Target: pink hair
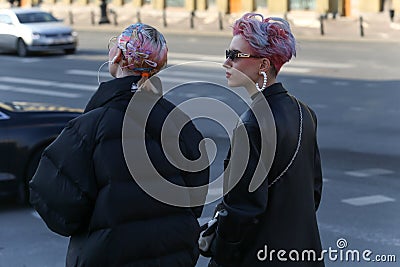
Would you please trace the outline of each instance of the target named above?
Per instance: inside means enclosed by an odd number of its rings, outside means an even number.
[[[150,25],[139,23],[128,26],[117,39],[118,46],[122,51],[128,63],[127,68],[131,69],[131,70],[143,73],[147,73],[151,75],[157,72],[167,64],[167,54],[168,50],[165,38],[162,34]]]
[[[277,74],[284,63],[288,62],[293,56],[296,56],[296,40],[291,32],[289,23],[285,20],[281,18],[277,18],[273,17],[265,18],[261,14],[253,13],[245,13],[240,19],[236,20],[233,26],[233,35],[241,35],[249,44],[256,55],[268,58],[275,68]],[[260,16],[260,20],[256,18]]]

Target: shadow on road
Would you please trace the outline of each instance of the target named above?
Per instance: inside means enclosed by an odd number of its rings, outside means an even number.
[[[15,198],[11,197],[1,197],[0,200],[0,213],[5,212],[7,212],[13,210],[24,210],[31,209],[31,207],[27,204],[21,204],[16,201]]]

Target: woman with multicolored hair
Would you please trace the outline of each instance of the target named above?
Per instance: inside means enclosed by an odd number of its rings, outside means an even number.
[[[208,183],[209,168],[193,172],[183,171],[168,159],[163,150],[162,140],[165,136],[175,138],[186,159],[195,160],[200,156],[199,145],[203,137],[184,113],[176,115],[185,122],[185,128],[179,129],[180,124],[170,125],[164,129],[163,125],[171,111],[177,112],[175,106],[160,95],[159,87],[146,81],[164,67],[167,61],[167,44],[162,34],[149,25],[138,23],[127,27],[117,38],[112,38],[109,47],[109,72],[116,78],[102,83],[89,101],[83,114],[70,122],[56,140],[44,151],[37,170],[30,184],[31,191],[30,198],[31,203],[52,231],[64,236],[71,236],[67,254],[66,267],[109,267],[125,266],[146,267],[158,266],[173,267],[186,267],[195,266],[199,255],[197,243],[199,235],[199,225],[197,219],[202,214],[203,205],[174,206],[158,200],[146,192],[138,182],[139,178],[156,187],[158,182],[155,172],[171,183],[194,188]],[[134,161],[125,155],[124,141],[135,150]],[[148,159],[153,165],[153,170],[145,168],[142,161]],[[125,117],[128,117],[129,131],[124,137]],[[134,176],[129,165],[133,167],[141,177]],[[205,201],[206,191],[198,197]],[[146,118],[143,114],[150,108],[151,112]],[[138,149],[144,142],[146,151]],[[191,195],[187,193],[189,200]]]
[[[228,85],[232,87],[245,87],[253,100],[250,107],[241,117],[232,137],[231,148],[227,159],[224,180],[224,195],[222,203],[217,206],[218,213],[215,236],[205,255],[212,256],[209,266],[236,267],[278,266],[315,267],[324,266],[321,244],[316,215],[320,203],[322,188],[322,176],[320,159],[317,141],[317,121],[315,113],[306,105],[288,93],[284,86],[277,80],[277,76],[283,65],[296,55],[296,43],[287,21],[280,18],[264,18],[261,14],[247,13],[233,24],[233,36],[224,64]],[[248,152],[243,148],[248,141]]]
[[[143,77],[137,82],[142,84],[148,77],[152,76],[161,70],[166,65],[168,48],[164,36],[151,26],[145,24],[137,23],[126,28],[118,37],[114,37],[110,39],[109,50],[109,71],[112,76],[118,78],[126,76],[132,76]]]

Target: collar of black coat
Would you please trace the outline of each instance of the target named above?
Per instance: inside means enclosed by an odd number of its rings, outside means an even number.
[[[266,97],[266,98],[273,95],[281,93],[287,93],[287,90],[283,87],[282,83],[278,82],[279,83],[275,83],[265,88],[263,91],[259,92],[256,93],[251,96],[252,101],[256,101],[256,99],[262,96]]]
[[[86,106],[84,113],[88,112],[99,107],[103,106],[107,103],[116,98],[125,98],[129,101],[134,93],[131,90],[133,83],[137,83],[141,78],[141,76],[127,76],[125,77],[113,79],[109,81],[101,83],[97,90],[91,98]]]

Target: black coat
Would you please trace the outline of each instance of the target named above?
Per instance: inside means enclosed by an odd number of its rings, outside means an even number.
[[[231,163],[225,173],[225,184],[229,184],[232,176],[236,173],[235,166],[242,163],[235,161],[237,154],[245,153],[240,149],[234,149],[245,140],[239,134],[245,130],[249,137],[250,156],[244,173],[237,185],[223,198],[222,207],[228,211],[228,215],[219,219],[217,231],[218,235],[214,244],[215,256],[216,261],[223,266],[238,266],[245,267],[270,266],[274,267],[283,266],[309,267],[325,265],[322,261],[308,261],[308,250],[314,250],[318,259],[321,255],[321,243],[317,224],[316,211],[320,203],[322,187],[322,179],[321,166],[316,134],[317,128],[317,121],[314,112],[307,106],[300,102],[303,119],[303,124],[301,144],[297,156],[285,174],[275,183],[269,187],[288,165],[292,158],[298,144],[300,118],[298,105],[296,99],[287,92],[280,83],[275,83],[254,96],[252,105],[253,111],[263,107],[261,103],[264,98],[268,101],[275,122],[276,132],[276,151],[271,168],[265,180],[258,189],[250,193],[248,189],[255,169],[260,160],[261,132],[269,130],[258,125],[253,112],[249,110],[240,117],[242,121],[234,131],[232,142],[232,148],[227,161]],[[288,254],[293,250],[299,252],[300,261],[291,261]],[[279,260],[276,253],[280,250],[285,250],[285,254],[279,256],[286,261]],[[292,252],[291,257],[296,257],[296,252]],[[301,261],[303,250],[305,261]],[[311,253],[310,260],[315,257]],[[258,115],[263,112],[257,111]]]
[[[30,183],[30,201],[51,230],[65,236],[71,236],[67,257],[67,266],[104,267],[120,266],[151,267],[186,267],[195,265],[199,255],[197,245],[199,227],[197,219],[201,214],[203,207],[185,208],[164,204],[145,193],[132,178],[125,161],[121,139],[123,121],[126,108],[134,94],[142,94],[142,102],[137,105],[139,109],[152,101],[156,95],[142,91],[131,92],[132,83],[137,82],[140,77],[131,76],[112,80],[101,85],[88,104],[84,114],[70,122],[55,141],[44,151],[36,173]],[[195,186],[208,183],[209,168],[193,173],[181,171],[169,162],[162,151],[160,140],[160,133],[163,122],[174,106],[162,98],[154,107],[146,127],[146,145],[147,151],[157,170],[169,181],[180,185]],[[199,143],[202,137],[192,123],[188,123],[181,135],[179,145],[188,159],[195,159],[199,157]],[[138,123],[133,131],[142,132],[143,128]],[[144,141],[132,138],[131,144]],[[144,177],[151,181],[151,177]]]

